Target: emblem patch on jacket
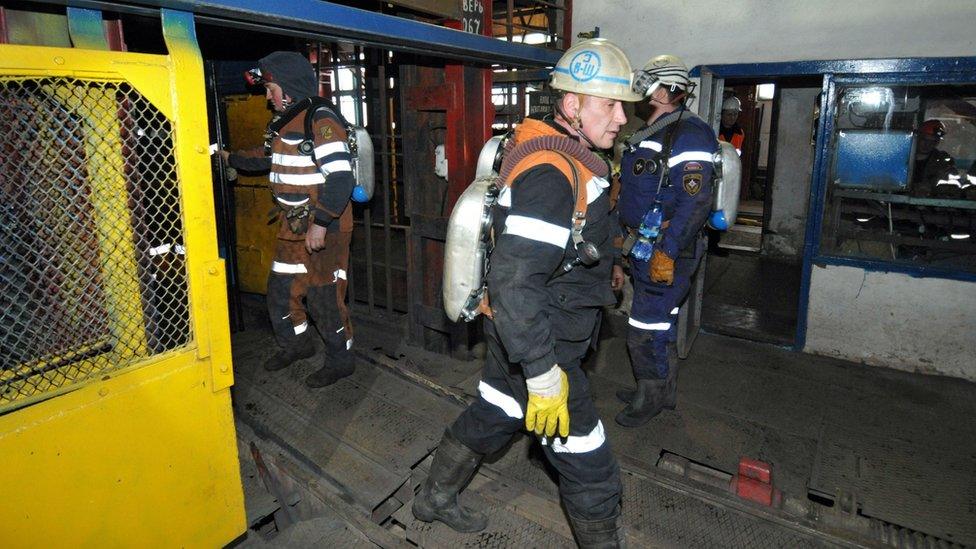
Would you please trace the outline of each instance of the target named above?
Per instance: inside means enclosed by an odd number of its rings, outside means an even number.
[[[333,128],[328,125],[323,125],[320,130],[323,138],[326,139],[331,139],[333,136]]]
[[[633,174],[636,176],[640,175],[644,172],[646,163],[644,159],[639,158],[635,160],[633,167]]]
[[[695,196],[702,188],[702,174],[698,173],[699,174],[687,174],[683,176],[683,187],[686,193],[691,196]]]
[[[702,165],[698,162],[687,162],[684,167],[683,171],[687,172],[696,171],[702,171]]]

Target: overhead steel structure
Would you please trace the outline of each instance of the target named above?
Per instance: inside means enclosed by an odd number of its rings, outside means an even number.
[[[441,57],[481,63],[505,65],[519,67],[553,66],[560,56],[560,51],[505,41],[422,22],[317,0],[290,0],[286,2],[271,2],[260,0],[187,1],[171,0],[111,2],[80,0],[76,1],[46,2],[77,7],[157,16],[159,8],[179,10],[193,13],[197,21],[218,25],[319,39],[340,39],[394,50],[426,53]]]

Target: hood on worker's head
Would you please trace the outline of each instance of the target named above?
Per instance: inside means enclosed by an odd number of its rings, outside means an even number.
[[[262,76],[265,80],[279,85],[284,93],[294,101],[299,101],[305,98],[318,95],[318,83],[314,68],[306,58],[296,52],[282,51],[276,51],[258,61]]]

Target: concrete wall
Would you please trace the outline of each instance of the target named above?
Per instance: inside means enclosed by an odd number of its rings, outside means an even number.
[[[573,30],[578,33],[600,27],[601,36],[617,42],[638,67],[655,54],[672,53],[681,56],[690,67],[703,64],[832,59],[969,56],[976,52],[976,34],[973,23],[976,18],[976,3],[972,0],[886,0],[882,2],[859,2],[847,0],[741,0],[733,2],[716,0],[592,0],[573,2]]]
[[[775,159],[772,181],[772,206],[767,230],[763,242],[763,254],[785,258],[798,262],[802,257],[805,229],[814,156],[814,147],[810,144],[813,121],[813,111],[820,88],[781,88],[779,113],[774,153]]]
[[[903,274],[867,272],[857,268],[836,266],[814,267],[812,274],[806,346],[805,351],[904,370],[953,376],[976,381],[976,284],[951,280],[915,278]]]

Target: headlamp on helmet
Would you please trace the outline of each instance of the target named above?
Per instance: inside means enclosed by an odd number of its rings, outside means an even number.
[[[691,96],[695,86],[690,79],[687,68],[680,59],[672,55],[660,55],[649,60],[642,69],[635,71],[632,79],[633,83],[633,91],[643,97],[647,97],[654,93],[658,88],[663,87],[673,95],[683,91],[686,95]]]
[[[261,72],[260,68],[253,68],[248,70],[244,73],[244,77],[247,85],[252,86],[260,86],[271,81],[267,78]]]
[[[925,120],[919,127],[918,132],[921,136],[937,139],[940,139],[944,137],[946,133],[946,126],[942,121],[935,119]]]

